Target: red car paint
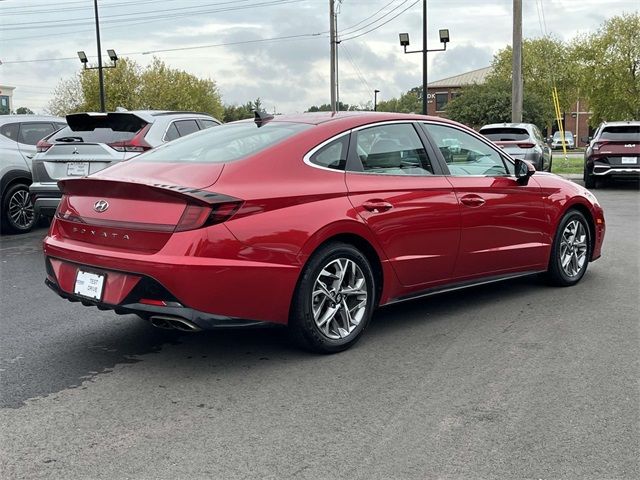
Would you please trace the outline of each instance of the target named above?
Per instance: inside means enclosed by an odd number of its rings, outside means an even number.
[[[591,259],[599,258],[604,234],[604,215],[594,196],[582,187],[551,174],[537,173],[523,186],[513,177],[457,177],[446,175],[414,176],[377,175],[316,168],[303,161],[304,156],[327,139],[359,127],[392,121],[425,121],[451,125],[478,136],[470,129],[444,119],[414,115],[352,112],[278,117],[271,122],[309,123],[308,129],[242,159],[222,164],[145,162],[145,154],[132,161],[120,163],[87,178],[61,181],[64,197],[44,243],[49,286],[66,298],[113,309],[121,313],[162,313],[165,299],[181,305],[172,315],[188,310],[197,321],[209,315],[219,320],[242,319],[287,324],[294,289],[307,259],[321,244],[337,237],[366,250],[380,272],[379,299],[380,306],[443,286],[512,273],[546,271],[557,225],[568,208],[580,208],[593,226],[594,246]],[[101,300],[97,301],[74,294],[74,284],[78,269],[107,275]],[[214,224],[197,228],[200,213],[220,210]],[[108,201],[109,209],[101,213],[94,210],[97,201]],[[148,280],[154,284],[145,291],[139,286]]]

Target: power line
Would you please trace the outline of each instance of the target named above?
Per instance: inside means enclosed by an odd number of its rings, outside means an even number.
[[[277,41],[283,41],[307,39],[318,38],[328,38],[325,31],[316,33],[292,35],[251,40],[213,44],[193,46],[151,50],[147,51],[125,52],[119,55],[144,55],[167,52],[191,50],[228,46],[243,45],[248,44]],[[77,60],[77,57],[62,57],[60,58],[32,59],[30,60],[17,60],[3,61],[2,64],[14,64],[59,61],[72,60]]]
[[[153,15],[120,14],[104,16],[107,20],[102,20],[100,24],[121,23],[135,24],[138,19],[143,21],[157,19],[167,19],[167,11],[171,11],[171,19],[188,16],[232,11],[269,6],[276,6],[307,1],[308,0],[268,0],[253,4],[202,10],[186,12],[187,9],[202,8],[202,6],[192,7],[180,7],[175,9],[163,10],[161,14],[159,10],[148,12]],[[3,27],[4,31],[15,30],[22,30],[26,28],[50,29],[51,28],[63,28],[87,25],[91,25],[93,20],[91,17],[82,18],[80,22],[68,22],[68,20],[15,23],[8,27]],[[232,1],[210,4],[205,6],[233,4],[238,2]],[[245,2],[249,0],[237,0]],[[119,17],[127,17],[124,19]]]
[[[28,9],[21,11],[5,11],[11,9],[24,8],[26,7],[4,7],[0,8],[0,16],[23,15],[36,15],[46,13],[56,13],[66,11],[90,10],[94,7],[85,1],[76,1],[74,2],[60,2],[56,3],[56,8],[45,9],[47,8]],[[105,8],[119,7],[131,5],[135,5],[136,6],[146,4],[163,2],[164,3],[177,0],[141,0],[133,1],[129,0],[113,3],[109,3],[101,2],[101,7]],[[77,4],[83,4],[81,5],[70,7],[59,7],[60,5]],[[33,5],[28,8],[34,7]]]
[[[356,35],[341,39],[342,42],[358,38],[376,30],[389,23],[402,14],[417,4],[421,0],[416,0],[406,8],[386,21],[379,25],[373,28]]]
[[[362,26],[351,31],[346,33],[346,35],[351,35],[361,30],[363,30],[372,25],[378,22],[391,14],[409,1],[410,0],[403,0],[400,4],[396,6],[388,12],[384,14],[376,19]],[[345,30],[349,30],[353,27],[343,30],[343,35]]]
[[[347,56],[348,60],[353,67],[356,74],[360,81],[363,85],[365,87],[366,91],[370,93],[372,90],[366,79],[362,73],[359,67],[356,63],[354,59],[346,45],[342,45],[342,48]]]
[[[395,2],[395,0],[392,0],[386,4],[381,8],[372,14],[367,17],[366,17],[355,24],[351,25],[350,27],[346,27],[343,31],[350,30],[354,28],[368,20],[376,16],[376,15]]]

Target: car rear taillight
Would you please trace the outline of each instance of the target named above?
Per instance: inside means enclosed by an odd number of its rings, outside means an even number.
[[[517,145],[519,148],[526,149],[532,148],[536,145],[532,143],[519,143]]]
[[[42,139],[36,143],[36,151],[40,153],[45,152],[54,145],[48,143],[46,139]]]
[[[146,134],[149,130],[152,124],[148,124],[140,130],[132,139],[117,142],[109,143],[108,145],[115,150],[121,152],[135,152],[140,153],[148,150],[153,148],[150,144],[146,142],[144,138]]]
[[[226,201],[207,206],[193,205],[187,205],[175,229],[175,232],[180,232],[217,224],[225,222],[233,216],[238,210],[243,202],[239,200],[234,200],[230,201]]]

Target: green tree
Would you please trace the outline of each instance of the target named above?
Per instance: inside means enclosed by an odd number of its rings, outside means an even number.
[[[386,112],[413,113],[420,113],[422,110],[422,104],[421,87],[416,87],[402,94],[397,98],[393,98],[386,100],[379,101],[377,107],[377,111]]]
[[[20,107],[16,109],[16,114],[23,115],[33,115],[34,113],[32,110],[26,107]]]
[[[449,102],[446,107],[446,113],[449,118],[477,129],[486,124],[507,122],[511,122],[511,82],[493,77],[482,84],[478,84],[467,87],[456,97]],[[546,125],[547,119],[545,112],[545,99],[540,97],[536,92],[528,92],[523,98],[523,122],[532,123],[542,127]]]
[[[579,67],[578,75],[581,91],[588,100],[592,115],[590,121],[594,126],[603,121],[640,119],[640,13],[625,14],[608,19],[599,30],[593,34],[579,37],[574,40],[571,47],[572,55],[577,60]]]
[[[220,120],[224,113],[219,92],[214,82],[209,79],[200,79],[186,72],[171,68],[158,59],[154,59],[148,67],[143,70],[135,61],[125,58],[119,58],[116,68],[104,69],[105,82],[106,110],[112,111],[121,106],[130,110],[137,109],[185,110],[209,113]],[[83,70],[74,77],[61,81],[56,88],[52,101],[48,104],[48,109],[52,114],[61,115],[81,111],[99,111],[99,85],[97,70]]]
[[[552,89],[555,83],[558,93],[561,110],[566,111],[571,107],[578,97],[578,85],[575,78],[577,65],[575,59],[567,45],[557,39],[549,37],[529,39],[523,41],[522,67],[523,85],[523,96],[525,103],[527,98],[531,100],[535,99],[535,103],[541,102],[542,112],[544,119],[543,123],[533,122],[542,127],[551,127],[555,119],[555,110],[552,98]],[[487,80],[495,79],[504,82],[511,82],[512,74],[512,49],[510,46],[495,54],[492,64],[492,72]],[[510,88],[508,97],[510,100],[511,94]]]

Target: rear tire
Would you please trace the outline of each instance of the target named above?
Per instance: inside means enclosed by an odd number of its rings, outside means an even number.
[[[585,186],[585,188],[591,189],[595,189],[596,187],[596,180],[594,176],[589,174],[585,172],[583,178]]]
[[[332,242],[321,247],[312,255],[303,270],[294,295],[289,320],[289,329],[292,339],[302,348],[315,352],[328,354],[342,351],[354,345],[360,338],[371,318],[375,305],[375,280],[369,261],[359,250],[349,244],[338,242]]]
[[[591,254],[593,241],[587,220],[583,214],[576,210],[569,210],[564,216],[560,222],[554,238],[547,274],[550,283],[557,286],[572,286],[579,282],[586,272]]]
[[[21,183],[17,183],[7,188],[1,202],[1,215],[0,220],[3,233],[28,233],[38,221],[38,217],[35,213],[30,197],[28,185]]]

